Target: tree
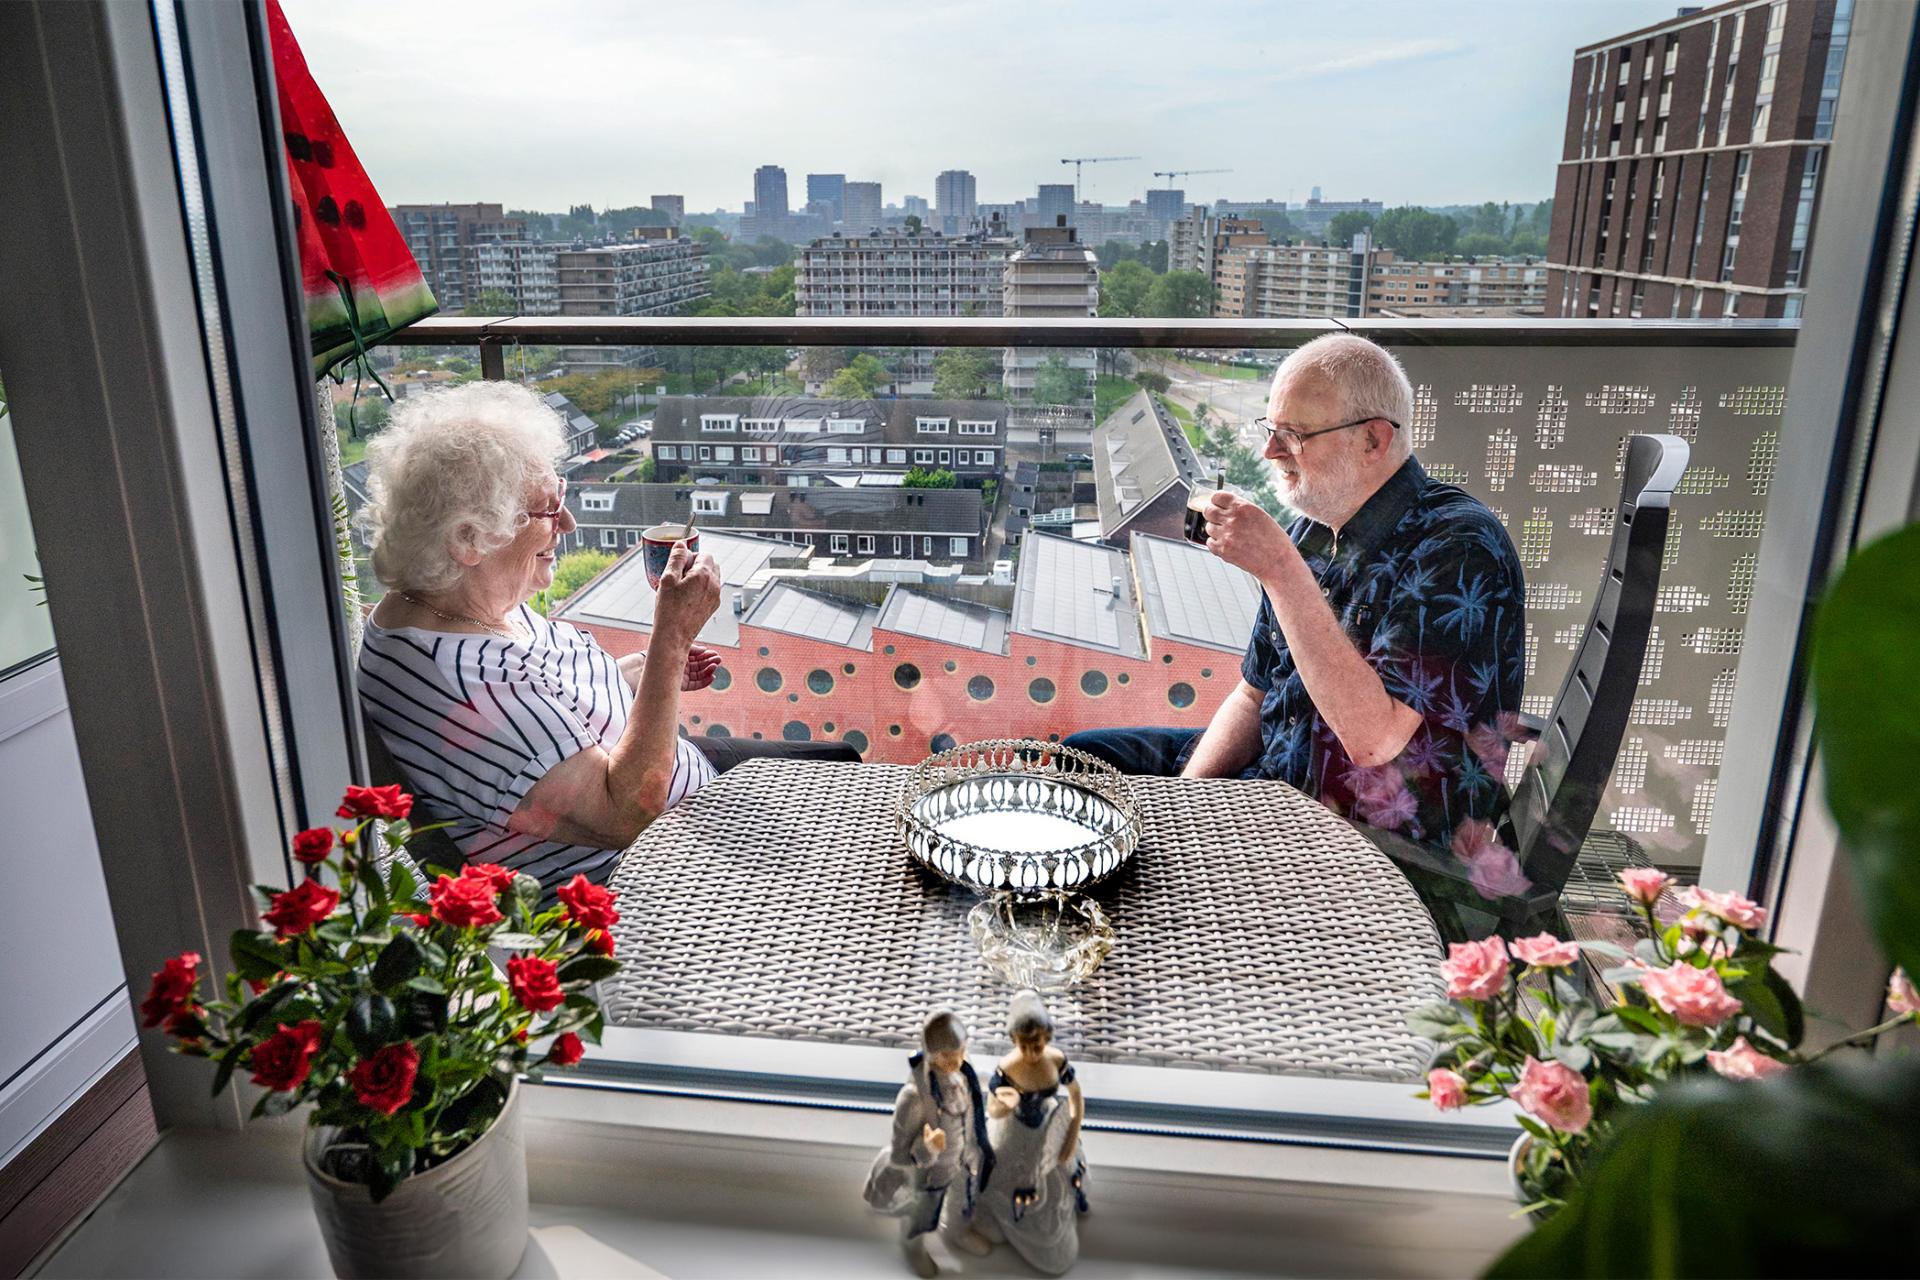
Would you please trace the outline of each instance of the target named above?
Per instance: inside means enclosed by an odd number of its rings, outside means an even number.
[[[902,487],[920,489],[951,489],[957,487],[957,478],[954,472],[945,469],[927,470],[915,466],[906,473],[902,481]]]
[[[1282,243],[1299,234],[1299,230],[1284,211],[1272,208],[1249,210],[1245,216],[1259,222],[1269,237],[1277,243]]]
[[[518,305],[510,292],[497,289],[487,289],[480,292],[461,314],[468,316],[511,316],[518,313]]]
[[[1420,207],[1408,206],[1385,211],[1375,225],[1376,240],[1384,247],[1392,249],[1402,257],[1414,260],[1431,260],[1444,258],[1450,254],[1459,231],[1458,224],[1451,218]]]
[[[1073,368],[1060,354],[1048,355],[1035,374],[1033,398],[1039,404],[1058,405],[1076,404],[1085,400],[1087,393],[1087,379],[1085,371]]]
[[[948,348],[935,358],[932,393],[936,398],[955,399],[966,399],[979,397],[985,393],[989,374],[987,363],[977,349]]]
[[[1206,276],[1198,271],[1175,271],[1156,278],[1147,297],[1144,315],[1155,318],[1190,318],[1207,316],[1213,300],[1213,288]]]
[[[576,373],[549,380],[542,384],[543,392],[559,392],[583,413],[597,421],[618,416],[620,399],[631,394],[636,386],[656,385],[662,378],[661,370],[615,368],[590,372]]]
[[[1142,370],[1135,373],[1132,379],[1136,385],[1150,392],[1165,393],[1170,389],[1171,381],[1167,375],[1149,370]]]
[[[1141,260],[1150,272],[1163,275],[1168,270],[1169,256],[1169,243],[1163,239],[1143,244],[1141,251]]]
[[[1375,217],[1363,211],[1351,210],[1335,214],[1327,226],[1326,239],[1330,245],[1349,245],[1355,235],[1372,230],[1375,225]]]
[[[834,346],[816,346],[806,348],[801,352],[800,361],[805,379],[809,382],[826,382],[847,365],[850,355],[846,348]]]
[[[825,388],[825,394],[830,397],[850,399],[872,399],[890,379],[889,370],[871,355],[862,353],[832,376]]]
[[[1455,250],[1458,254],[1473,257],[1505,255],[1509,250],[1509,239],[1496,234],[1479,231],[1474,231],[1461,236],[1456,243]]]
[[[908,235],[918,235],[923,227],[922,219],[917,215],[909,214],[903,220],[903,226]]]
[[[551,584],[546,590],[536,594],[532,605],[542,614],[571,596],[614,562],[615,556],[611,553],[595,549],[583,549],[562,554],[555,566]]]
[[[1099,315],[1111,318],[1137,317],[1144,314],[1148,296],[1155,283],[1155,277],[1144,265],[1134,260],[1122,260],[1100,275]]]
[[[389,404],[383,396],[376,394],[361,397],[355,404],[335,403],[334,416],[337,429],[361,436],[368,436],[380,430],[387,424],[389,417]]]

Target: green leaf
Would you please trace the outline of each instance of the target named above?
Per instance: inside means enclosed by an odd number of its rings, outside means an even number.
[[[356,870],[356,879],[366,891],[370,902],[377,906],[384,906],[388,900],[387,888],[376,858],[369,853],[361,857]]]
[[[408,989],[431,994],[444,995],[448,993],[445,985],[437,978],[430,975],[422,974],[411,978],[404,984]]]
[[[289,980],[270,987],[254,998],[241,1010],[232,1027],[236,1034],[245,1035],[260,1029],[265,1023],[271,1020],[280,1008],[302,985],[299,981]]]
[[[1578,943],[1581,950],[1587,954],[1599,956],[1606,959],[1623,962],[1629,958],[1629,953],[1623,948],[1613,943],[1600,940],[1586,940]]]
[[[396,1038],[397,1015],[393,1002],[385,995],[364,991],[355,995],[349,1006],[345,1024],[349,1036],[358,1052],[368,1055]]]
[[[243,929],[234,931],[230,936],[229,953],[236,972],[244,979],[256,981],[270,979],[277,975],[284,966],[286,953],[273,934]]]
[[[341,947],[353,940],[352,922],[346,918],[336,917],[327,920],[315,929],[316,936],[324,941]]]
[[[389,901],[398,904],[411,904],[419,894],[422,887],[408,861],[396,858],[391,861],[388,868],[388,883]]]
[[[1756,1023],[1778,1041],[1792,1048],[1797,1046],[1804,1032],[1804,1019],[1799,999],[1789,984],[1769,967],[1729,985],[1729,993],[1741,1000]]]
[[[512,883],[512,894],[517,903],[530,913],[538,907],[541,895],[540,881],[529,875],[517,874]]]
[[[218,1059],[210,1096],[218,1097],[227,1086],[239,1063],[245,1046],[236,1043]]]
[[[408,991],[402,1005],[401,1034],[409,1039],[434,1033],[443,1033],[448,1029],[449,997],[444,994],[436,994],[418,991]]]
[[[1647,1033],[1657,1035],[1665,1034],[1666,1028],[1658,1016],[1649,1010],[1629,1005],[1616,1005],[1610,1014],[1621,1023]]]
[[[561,966],[558,971],[558,978],[562,983],[602,980],[618,972],[622,964],[617,958],[583,953]]]
[[[1707,1076],[1669,1087],[1645,1107],[1623,1108],[1611,1137],[1593,1158],[1561,1211],[1508,1250],[1486,1273],[1495,1280],[1523,1277],[1911,1275],[1918,1240],[1912,1206],[1920,1202],[1920,1058],[1811,1065],[1759,1082],[1730,1082]]]
[[[407,984],[421,972],[425,958],[423,949],[412,933],[401,929],[387,944],[375,963],[371,975],[373,985],[383,991],[390,991]]]
[[[1913,784],[1913,763],[1920,758],[1920,682],[1900,675],[1913,669],[1916,618],[1920,618],[1920,525],[1913,525],[1858,550],[1829,591],[1818,613],[1813,644],[1812,685],[1818,712],[1815,729],[1825,770],[1825,790],[1859,886],[1858,896],[1890,958],[1911,973],[1920,973],[1920,799],[1920,788]]]

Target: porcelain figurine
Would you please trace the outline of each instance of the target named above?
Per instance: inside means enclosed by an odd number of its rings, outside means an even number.
[[[1087,1212],[1086,1166],[1079,1139],[1085,1106],[1073,1067],[1059,1048],[1052,1046],[1053,1023],[1038,994],[1028,989],[1011,1000],[1008,1031],[1014,1045],[990,1079],[987,1101],[988,1139],[996,1156],[993,1171],[982,1197],[980,1230],[991,1240],[1008,1242],[1033,1268],[1054,1276],[1065,1272],[1079,1256],[1078,1217]]]
[[[901,1218],[901,1244],[912,1269],[922,1277],[933,1277],[939,1268],[928,1249],[928,1236],[936,1231],[949,1245],[984,1255],[992,1245],[972,1227],[978,1199],[994,1167],[994,1157],[987,1138],[986,1111],[977,1077],[966,1056],[967,1029],[955,1013],[938,1009],[926,1019],[921,1032],[921,1049],[908,1060],[912,1076],[897,1096],[891,1143],[877,1154],[866,1181],[865,1198],[873,1208]]]

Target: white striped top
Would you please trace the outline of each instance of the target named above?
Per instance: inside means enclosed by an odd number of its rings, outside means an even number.
[[[597,882],[607,879],[623,851],[549,841],[508,830],[507,822],[526,793],[551,767],[594,742],[611,749],[622,736],[635,697],[611,654],[571,623],[551,621],[523,604],[518,614],[533,636],[531,645],[496,636],[443,632],[414,627],[383,628],[368,618],[358,664],[358,685],[364,717],[378,731],[428,821],[451,820],[447,832],[469,861],[495,863],[538,877],[548,894],[580,872]],[[668,805],[677,804],[716,775],[712,765],[686,738],[678,738]]]

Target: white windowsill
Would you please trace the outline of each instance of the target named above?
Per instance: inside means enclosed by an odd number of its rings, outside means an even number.
[[[534,1240],[518,1276],[902,1276],[895,1224],[866,1210],[859,1193],[869,1162],[890,1131],[886,1115],[569,1088],[532,1088],[525,1101]],[[1477,1272],[1521,1231],[1497,1161],[1093,1132],[1087,1138],[1093,1213],[1083,1221],[1079,1277],[1186,1277],[1244,1270],[1270,1274],[1460,1275]],[[300,1125],[289,1118],[256,1125],[245,1134],[189,1130],[169,1134],[41,1266],[40,1276],[286,1277],[329,1273],[299,1164]],[[987,1259],[964,1258],[959,1275],[1026,1276],[1033,1274],[1004,1248]]]

